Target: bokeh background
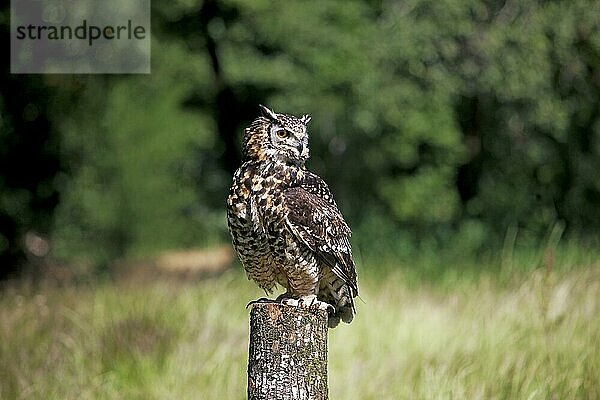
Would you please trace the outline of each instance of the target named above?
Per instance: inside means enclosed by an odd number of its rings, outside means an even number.
[[[0,77],[0,275],[4,281],[0,294],[1,339],[0,398],[245,398],[246,302],[262,294],[244,276],[231,253],[225,218],[225,201],[233,172],[239,164],[242,131],[258,113],[259,102],[280,112],[312,115],[309,168],[326,179],[351,227],[362,295],[356,322],[336,329],[331,335],[330,372],[331,398],[600,398],[600,321],[600,3],[593,0],[551,1],[501,0],[374,0],[328,1],[157,0],[152,2],[152,73],[148,75],[12,75],[5,56]],[[2,54],[9,55],[10,7],[1,6]]]

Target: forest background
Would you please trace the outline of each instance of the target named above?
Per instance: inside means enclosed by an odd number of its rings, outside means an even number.
[[[10,75],[6,61],[1,75],[0,186],[0,253],[3,276],[27,259],[26,238],[29,233],[49,240],[53,258],[84,261],[101,267],[121,258],[151,256],[165,249],[212,246],[228,242],[224,203],[233,172],[240,162],[242,129],[259,114],[259,102],[280,112],[312,115],[309,167],[327,180],[354,232],[353,242],[360,257],[390,257],[405,261],[444,250],[444,258],[493,254],[507,245],[527,248],[544,246],[553,230],[585,247],[597,246],[600,229],[600,67],[599,7],[596,1],[542,2],[520,1],[302,1],[298,2],[194,1],[153,1],[152,6],[152,73],[148,75]],[[8,43],[9,9],[3,6],[0,23],[6,55]]]

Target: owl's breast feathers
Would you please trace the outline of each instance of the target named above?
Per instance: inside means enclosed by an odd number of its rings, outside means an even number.
[[[298,177],[298,169],[278,163],[255,161],[247,161],[235,172],[233,182],[228,199],[228,213],[233,217],[257,223],[265,220],[266,216],[276,211],[274,208],[281,208],[280,199],[282,191],[294,184]]]

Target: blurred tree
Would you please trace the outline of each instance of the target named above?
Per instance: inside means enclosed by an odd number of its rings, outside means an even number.
[[[557,223],[566,224],[568,234],[597,239],[600,233],[600,48],[598,20],[600,2],[589,0],[558,2],[515,0],[428,0],[252,2],[238,0],[174,1],[153,1],[152,74],[148,76],[32,77],[2,75],[2,211],[3,225],[0,252],[13,252],[21,234],[32,228],[45,232],[55,216],[54,242],[57,254],[69,258],[82,255],[104,263],[116,257],[147,254],[166,247],[208,244],[227,240],[223,204],[233,171],[239,163],[242,129],[258,112],[258,102],[286,113],[312,113],[310,167],[328,180],[355,232],[359,247],[373,254],[394,250],[407,255],[447,245],[462,253],[500,246],[507,231],[518,230],[519,239],[534,244]],[[23,142],[35,139],[26,152],[45,166],[32,175],[15,174],[23,160]],[[24,120],[36,114],[35,122]]]
[[[56,89],[45,85],[41,76],[11,75],[9,62],[3,62],[0,74],[0,280],[10,275],[26,262],[25,236],[27,232],[48,236],[52,225],[52,215],[58,201],[58,189],[56,183],[56,176],[60,169],[59,148],[60,136],[50,123],[49,110]],[[9,13],[8,4],[0,8],[0,34],[2,38],[0,51],[4,54],[10,54],[9,25]]]
[[[479,19],[468,47],[473,56],[467,58],[475,67],[462,63],[457,70],[467,79],[461,86],[462,99],[457,106],[458,115],[469,150],[469,161],[459,169],[458,182],[466,216],[480,220],[501,235],[510,225],[521,226],[530,239],[542,236],[558,221],[565,222],[572,233],[591,236],[599,234],[600,223],[600,188],[598,135],[600,100],[598,21],[600,10],[598,2],[583,1],[546,3],[540,2],[513,1],[498,3],[496,8],[478,4]]]
[[[62,121],[64,144],[63,148],[71,161],[70,170],[75,171],[58,209],[56,225],[57,253],[67,257],[84,254],[94,260],[105,263],[117,257],[146,255],[165,248],[208,244],[218,236],[211,232],[215,227],[224,226],[222,210],[207,208],[206,198],[211,192],[211,183],[206,181],[200,191],[196,191],[194,178],[200,166],[196,160],[197,153],[214,145],[214,122],[208,114],[188,111],[182,106],[191,87],[202,87],[206,69],[201,57],[187,57],[181,46],[173,45],[162,47],[159,41],[154,41],[153,75],[111,80],[109,88],[98,87],[92,82],[88,85],[89,92],[82,102],[82,107]],[[88,110],[98,109],[98,92],[104,94],[99,108],[103,110],[100,119]]]
[[[311,112],[314,117],[312,166],[334,183],[334,190],[356,226],[369,226],[374,213],[382,214],[389,229],[379,229],[387,238],[390,232],[411,232],[414,242],[458,245],[470,251],[501,240],[509,226],[520,226],[525,239],[541,238],[559,221],[566,222],[572,234],[597,235],[600,222],[598,124],[598,3],[586,0],[554,3],[522,1],[389,1],[299,2],[279,4],[230,0],[221,2],[237,18],[215,19],[210,30],[220,50],[220,65],[233,89],[251,86],[268,88],[270,104],[287,112]]]

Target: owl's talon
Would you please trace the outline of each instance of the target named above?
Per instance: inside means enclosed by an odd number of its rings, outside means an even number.
[[[258,304],[273,303],[277,301],[267,298],[260,298],[249,302],[246,306],[246,309],[255,304]]]
[[[276,302],[283,303],[286,299],[290,299],[292,296],[287,292],[280,294],[275,300]]]
[[[316,300],[315,301],[310,307],[311,308],[322,310],[326,311],[329,314],[334,314],[335,312],[335,307],[332,305],[328,303]]]
[[[326,303],[327,304],[326,311],[331,315],[335,314],[336,310],[334,306],[330,304]]]
[[[329,303],[318,300],[315,295],[310,295],[308,296],[304,296],[297,299],[289,297],[278,298],[281,303],[286,305],[311,309],[316,310],[323,310],[330,314],[335,314],[335,307]]]

